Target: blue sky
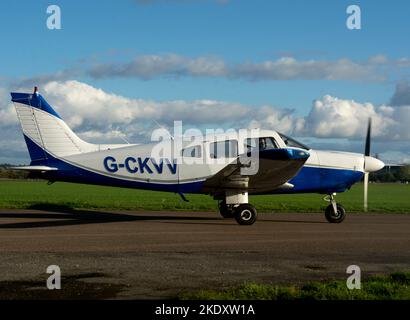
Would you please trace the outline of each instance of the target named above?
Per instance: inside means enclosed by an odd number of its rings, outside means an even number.
[[[271,1],[163,0],[143,1],[133,0],[111,1],[25,1],[4,3],[0,15],[0,37],[2,41],[0,79],[6,89],[13,89],[24,79],[59,80],[75,80],[123,97],[160,101],[182,100],[187,101],[204,99],[238,103],[253,106],[267,105],[282,108],[294,109],[297,116],[307,116],[311,110],[313,101],[326,95],[373,105],[389,104],[399,82],[408,81],[410,46],[407,35],[410,30],[410,1]],[[268,61],[277,61],[283,58],[293,58],[296,62],[317,61],[330,64],[329,69],[342,58],[363,67],[370,73],[364,76],[350,75],[330,79],[335,73],[324,70],[324,75],[317,78],[309,76],[266,78],[255,71],[255,65]],[[169,56],[175,56],[182,61],[203,57],[229,66],[232,70],[222,75],[193,75],[189,72],[171,71],[149,73],[148,77],[138,72],[125,76],[111,72],[133,62],[135,58],[154,55],[169,61]],[[46,7],[51,4],[59,5],[62,12],[62,30],[47,30],[46,25]],[[361,7],[362,30],[347,30],[346,25],[346,9],[352,3]],[[96,77],[88,70],[103,65],[113,66],[104,76]],[[251,74],[237,71],[247,64],[253,64]],[[369,66],[371,57],[382,57],[383,63]],[[52,77],[63,70],[69,71],[68,75]],[[398,60],[405,62],[403,67]]]
[[[11,2],[0,14],[1,36],[5,49],[1,54],[3,63],[0,70],[2,76],[28,76],[56,71],[78,64],[84,59],[106,61],[126,59],[135,54],[174,53],[187,56],[215,55],[231,62],[260,61],[276,58],[286,54],[302,59],[331,59],[348,58],[359,61],[380,54],[393,58],[406,57],[410,51],[410,42],[405,40],[404,30],[409,30],[408,14],[410,5],[406,0],[389,5],[380,1],[359,1],[362,11],[362,31],[353,31],[346,28],[346,7],[352,1],[316,1],[312,2],[296,1],[230,1],[224,5],[214,1],[160,1],[142,5],[133,0],[115,1],[53,1],[62,8],[62,30],[52,32],[46,28],[46,11],[49,1],[28,1]],[[180,79],[169,86],[171,81],[125,81],[117,78],[115,81],[87,81],[105,89],[132,96],[161,99],[210,98],[240,101],[248,103],[269,103],[303,110],[314,99],[324,94],[331,94],[363,101],[382,103],[388,101],[396,83],[368,83],[337,81],[286,81],[268,82],[218,81],[203,79],[194,82],[189,79]]]

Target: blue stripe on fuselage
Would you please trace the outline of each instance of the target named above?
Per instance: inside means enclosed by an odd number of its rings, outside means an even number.
[[[304,166],[296,176],[289,181],[289,183],[293,184],[294,188],[286,190],[280,193],[325,193],[342,192],[351,187],[355,183],[361,180],[363,176],[363,172],[345,169],[338,169],[319,167],[314,167]]]

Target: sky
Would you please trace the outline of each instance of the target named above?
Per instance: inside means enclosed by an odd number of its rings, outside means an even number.
[[[58,1],[27,0],[4,3],[0,15],[0,37],[2,44],[0,55],[0,163],[28,163],[29,159],[10,98],[9,91],[31,91],[35,85],[80,137],[91,142],[123,142],[122,138],[137,143],[149,141],[151,133],[158,123],[171,128],[174,120],[182,120],[186,128],[229,128],[258,127],[283,131],[316,148],[363,152],[367,119],[371,116],[373,123],[373,138],[372,151],[388,162],[410,162],[410,43],[407,38],[410,30],[410,3],[406,1],[319,1],[180,0]],[[61,8],[61,30],[47,29],[47,7],[52,4]],[[361,29],[351,30],[345,25],[349,15],[346,10],[350,4],[359,5],[361,13]]]

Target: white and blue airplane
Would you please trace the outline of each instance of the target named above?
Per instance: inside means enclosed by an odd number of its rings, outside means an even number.
[[[328,195],[325,199],[330,202],[325,211],[325,218],[332,223],[341,223],[347,214],[342,206],[335,201],[335,193],[344,192],[365,176],[365,208],[367,204],[367,192],[368,174],[384,167],[384,162],[370,156],[370,121],[367,133],[365,154],[314,150],[281,133],[271,130],[258,130],[258,136],[238,142],[238,136],[227,133],[205,137],[194,145],[183,145],[172,153],[187,158],[199,158],[206,161],[195,163],[177,163],[173,156],[158,159],[152,157],[152,151],[156,144],[115,144],[105,145],[88,143],[79,138],[39,93],[36,86],[33,93],[11,93],[31,160],[30,165],[14,168],[28,171],[51,182],[60,181],[172,192],[180,194],[185,201],[185,193],[199,193],[211,195],[214,199],[219,201],[219,212],[225,218],[235,218],[240,225],[251,225],[257,220],[256,208],[248,202],[248,194],[315,193]],[[249,159],[249,152],[257,153],[258,171],[251,175],[241,174],[243,167],[250,164],[240,159]],[[215,163],[215,158],[225,160]]]

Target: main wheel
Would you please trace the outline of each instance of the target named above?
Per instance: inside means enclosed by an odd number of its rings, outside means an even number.
[[[333,207],[331,203],[326,209],[325,212],[325,216],[329,223],[340,223],[344,220],[346,216],[346,212],[343,206],[339,204],[335,205],[337,206],[337,213],[335,213]]]
[[[226,203],[227,202],[223,201],[219,203],[218,208],[219,206],[219,211],[222,217],[227,218],[233,218],[235,214],[234,211],[231,206],[226,205]]]
[[[249,204],[240,204],[239,206],[235,208],[235,218],[239,225],[251,225],[256,221],[257,217],[257,212],[254,206],[253,206]]]

